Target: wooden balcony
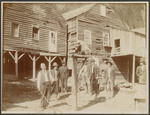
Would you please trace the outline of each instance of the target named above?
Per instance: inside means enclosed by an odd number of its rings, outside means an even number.
[[[121,47],[116,47],[118,48],[113,48],[111,54],[112,56],[117,55],[119,55],[121,53],[120,48]]]

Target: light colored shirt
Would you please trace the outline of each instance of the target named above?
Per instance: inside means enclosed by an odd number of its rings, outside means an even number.
[[[92,65],[92,74],[94,71],[94,65]]]
[[[108,68],[108,77],[112,77],[110,75],[111,68]]]
[[[45,82],[49,81],[48,78],[46,70],[42,72],[44,72],[44,78]]]

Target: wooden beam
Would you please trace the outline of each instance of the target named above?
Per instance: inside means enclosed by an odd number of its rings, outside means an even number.
[[[72,57],[72,63],[73,61],[72,66],[72,77],[73,81],[72,90],[73,101],[75,101],[71,104],[73,104],[73,107],[76,111],[77,109],[77,58],[76,57]]]
[[[129,61],[130,61],[128,56],[127,61],[127,81],[129,82],[130,81],[129,76],[129,68],[130,70]]]
[[[50,61],[52,62],[57,58],[55,57]]]
[[[60,56],[59,58],[61,61],[62,62],[63,61]]]
[[[36,69],[36,56],[34,54],[33,59],[33,79],[32,77],[33,81],[35,81],[35,77]]]
[[[133,53],[133,59],[132,72],[132,83],[134,86],[135,80],[135,55]]]
[[[11,52],[9,50],[9,53],[14,60],[15,62],[15,58]]]
[[[2,53],[5,54],[7,52],[5,51]]]
[[[36,62],[40,57],[40,56],[36,58]]]
[[[33,59],[31,55],[29,53],[28,55],[33,62]]]
[[[22,58],[25,54],[24,52],[23,54],[19,56],[18,60]]]
[[[51,70],[51,56],[49,56],[48,64],[49,62],[48,66],[50,66],[48,68],[50,72]]]
[[[47,61],[49,62],[49,58],[48,60],[47,56],[44,56]]]
[[[15,54],[15,67],[16,79],[18,79],[18,51],[16,51]]]

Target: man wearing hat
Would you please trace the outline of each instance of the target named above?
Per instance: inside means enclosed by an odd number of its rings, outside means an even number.
[[[112,62],[108,61],[106,63],[108,67],[107,66],[106,73],[106,77],[107,75],[106,80],[106,90],[105,88],[106,92],[106,99],[112,98],[113,96],[114,89],[112,88],[114,88],[115,78],[114,68],[112,66]]]
[[[92,94],[95,93],[95,98],[96,100],[98,93],[99,95],[99,86],[98,82],[99,74],[99,68],[95,63],[95,59],[92,58],[91,61],[92,65],[91,72],[92,73],[91,76],[90,85],[91,83],[91,92]]]
[[[68,68],[65,63],[63,60],[62,65],[59,69],[58,72],[59,70],[59,76],[61,83],[61,92],[65,91],[66,93],[67,89],[67,81],[69,73]]]
[[[136,74],[139,80],[139,84],[141,84],[145,85],[146,83],[146,67],[143,59],[140,59],[140,64],[137,68],[136,70]]]
[[[46,72],[46,67],[44,63],[41,63],[40,66],[42,70],[40,71],[39,72],[37,78],[37,87],[41,94],[42,94],[41,101],[41,107],[43,110],[46,109],[47,105],[48,107],[48,103],[50,96],[50,80],[49,75],[47,70]]]
[[[55,61],[52,66],[53,66],[53,69],[51,71],[51,88],[52,86],[51,90],[52,88],[52,93],[55,93],[56,95],[56,100],[58,100],[58,96],[59,86],[59,82],[58,69],[58,65]]]

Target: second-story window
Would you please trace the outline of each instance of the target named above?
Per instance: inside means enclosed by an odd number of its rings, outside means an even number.
[[[102,5],[100,5],[100,15],[105,16],[106,16],[106,6]]]
[[[37,27],[33,27],[32,34],[32,39],[37,40],[39,40],[39,28]]]
[[[11,37],[19,37],[19,24],[15,23],[12,23],[11,28]]]
[[[120,46],[120,39],[116,39],[114,43],[115,43],[114,46],[115,44],[115,48],[119,48]]]
[[[110,46],[109,33],[103,33],[103,46]]]
[[[92,44],[91,33],[91,31],[90,30],[86,30],[85,28],[84,33],[84,42],[88,44]]]

